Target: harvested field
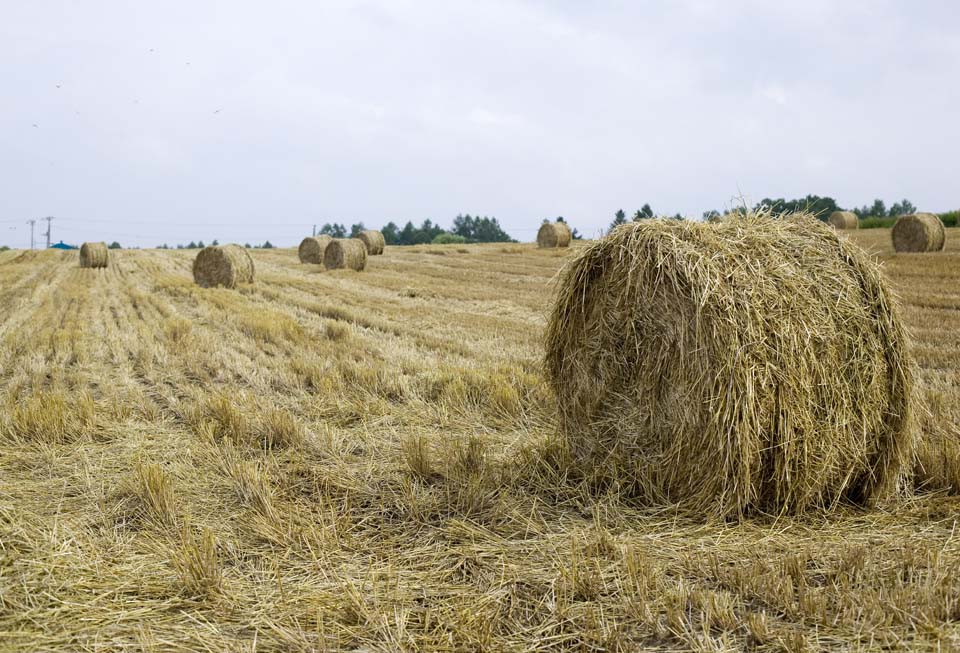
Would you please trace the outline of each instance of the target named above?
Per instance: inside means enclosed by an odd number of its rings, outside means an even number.
[[[960,499],[945,488],[960,486],[960,392],[960,240],[950,228],[945,251],[915,257],[893,253],[889,228],[843,233],[873,252],[901,303],[921,390],[924,443],[917,478],[931,491],[873,511],[842,506],[832,514],[725,521],[660,507],[640,507],[618,488],[591,486],[557,440],[553,400],[542,372],[543,336],[558,269],[581,249],[460,245],[388,248],[363,274],[337,273],[299,264],[296,249],[252,250],[257,283],[205,290],[192,282],[193,251],[128,250],[95,275],[77,267],[75,253],[0,252],[0,438],[0,650],[443,650],[950,650],[960,647]]]

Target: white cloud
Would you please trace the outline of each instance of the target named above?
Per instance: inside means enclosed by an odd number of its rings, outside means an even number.
[[[952,155],[960,146],[955,114],[960,101],[960,45],[952,33],[960,8],[948,2],[789,0],[772,4],[753,0],[628,3],[485,0],[309,3],[281,0],[268,7],[252,0],[121,5],[105,0],[75,5],[39,0],[10,4],[0,30],[0,179],[0,220],[44,214],[122,221],[132,214],[156,223],[145,230],[144,244],[201,237],[172,223],[232,220],[240,240],[269,227],[273,242],[294,243],[313,220],[433,220],[446,223],[461,211],[495,215],[519,236],[545,216],[568,215],[585,234],[606,224],[617,207],[632,211],[647,201],[659,212],[698,215],[741,192],[752,197],[831,194],[845,205],[906,197],[927,210],[955,208]],[[856,160],[838,173],[834,162]]]
[[[785,88],[779,84],[774,83],[763,85],[758,89],[758,94],[762,97],[778,105],[783,106],[787,105],[787,93]]]

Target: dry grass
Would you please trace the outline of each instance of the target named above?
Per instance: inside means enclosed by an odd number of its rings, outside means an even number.
[[[714,223],[654,219],[621,226],[612,235],[591,245],[565,270],[547,332],[546,362],[565,436],[585,473],[624,488],[650,504],[677,503],[696,512],[738,517],[753,511],[796,512],[846,501],[869,505],[893,495],[914,451],[912,364],[900,318],[879,269],[863,251],[809,215],[799,214],[780,219],[761,214]]]
[[[301,263],[319,264],[323,264],[323,258],[326,247],[333,239],[329,236],[325,235],[321,235],[316,237],[305,237],[298,248],[298,256]]]
[[[536,240],[539,247],[544,248],[556,248],[568,247],[572,239],[572,233],[569,227],[564,222],[548,222],[542,223],[538,231]]]
[[[829,215],[827,222],[828,224],[836,229],[844,230],[851,229],[859,229],[859,221],[857,216],[855,213],[848,211],[835,211]]]
[[[379,230],[366,230],[358,233],[357,238],[363,242],[367,250],[368,255],[382,255],[386,245],[384,236]]]
[[[251,257],[244,247],[234,244],[207,246],[197,254],[193,264],[193,274],[195,282],[203,288],[217,287],[236,288],[238,284],[253,283],[255,274],[255,267]]]
[[[365,241],[358,238],[348,238],[346,239],[334,239],[327,245],[324,255],[323,262],[326,270],[349,269],[356,271],[362,271],[366,266],[368,258],[368,246]]]
[[[937,252],[943,250],[945,245],[946,231],[942,222],[937,215],[926,213],[919,213],[900,217],[895,224],[892,230],[892,240],[894,248],[897,252]]]
[[[948,239],[946,251],[920,257],[893,255],[889,230],[867,230],[844,236],[874,249],[902,302],[925,399],[920,421],[928,437],[924,484],[938,491],[913,497],[894,511],[843,509],[829,517],[757,517],[730,524],[646,507],[583,476],[557,438],[550,393],[539,370],[553,278],[572,252],[520,245],[390,248],[363,274],[320,274],[299,263],[295,249],[255,251],[258,282],[231,290],[198,288],[191,281],[191,252],[130,250],[93,277],[76,268],[75,254],[10,252],[0,257],[0,305],[19,307],[0,314],[0,650],[283,650],[517,650],[951,650],[960,646],[960,550],[953,468],[932,461],[957,460],[960,376],[960,239]]]
[[[80,268],[104,268],[108,266],[109,251],[105,243],[101,242],[86,242],[81,245],[79,256]]]

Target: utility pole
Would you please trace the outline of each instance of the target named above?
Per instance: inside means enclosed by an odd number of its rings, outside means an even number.
[[[51,243],[51,223],[54,218],[55,217],[50,216],[42,218],[48,222],[47,229],[45,234],[46,236],[46,246],[49,250]]]
[[[313,237],[317,236],[316,235],[316,224],[314,224],[313,227]]]
[[[34,227],[36,223],[36,219],[32,219],[27,221],[28,225],[29,223],[31,227],[31,250],[35,248],[34,233]]]

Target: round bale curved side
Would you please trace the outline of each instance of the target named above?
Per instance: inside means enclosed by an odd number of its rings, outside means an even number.
[[[108,265],[109,255],[109,251],[106,244],[102,242],[86,242],[81,245],[79,256],[79,263],[81,268],[106,268]]]
[[[253,283],[255,270],[252,258],[244,247],[234,244],[204,247],[197,255],[193,264],[193,275],[196,283],[204,288],[215,287],[235,288],[239,283]]]
[[[557,248],[568,247],[572,238],[572,234],[570,228],[564,222],[544,222],[539,228],[537,236],[537,243],[539,248]]]
[[[383,254],[385,247],[385,239],[381,232],[376,230],[366,230],[359,233],[357,238],[362,241],[366,248],[368,255],[379,255]]]
[[[848,211],[836,211],[831,213],[828,219],[829,224],[836,229],[844,230],[855,229],[859,229],[859,221],[855,213]]]
[[[366,246],[360,239],[354,238],[347,239],[335,239],[328,245],[324,254],[324,266],[328,269],[342,269],[347,268],[362,272],[366,265],[368,255]]]
[[[316,264],[322,264],[325,250],[327,246],[333,239],[327,235],[322,235],[314,237],[308,237],[303,239],[298,248],[298,256],[301,263]]]
[[[891,233],[894,249],[898,252],[931,252],[944,250],[946,236],[943,223],[937,215],[926,213],[919,213],[900,217],[896,222]]]
[[[643,503],[676,505],[703,514],[738,517],[756,512],[797,513],[849,502],[866,505],[894,494],[911,458],[914,444],[912,363],[908,357],[905,332],[877,264],[860,249],[808,214],[775,220],[764,214],[712,223],[654,219],[624,226],[588,247],[565,270],[546,333],[546,370],[557,399],[561,429],[574,457],[595,481],[626,491]]]

